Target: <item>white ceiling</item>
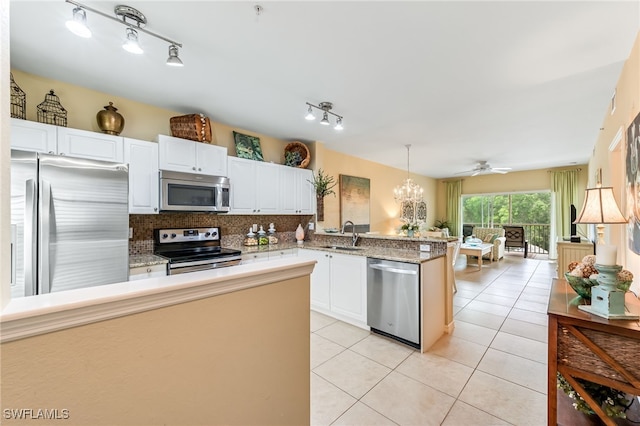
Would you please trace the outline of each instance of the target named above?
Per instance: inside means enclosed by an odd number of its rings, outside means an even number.
[[[186,65],[182,68],[165,67],[168,44],[141,33],[144,56],[129,55],[121,47],[125,27],[88,11],[87,15],[93,38],[82,39],[67,31],[64,22],[71,17],[73,6],[61,0],[40,2],[11,0],[11,66],[17,69],[185,113],[202,112],[218,122],[283,139],[324,142],[328,148],[406,170],[406,144],[411,144],[411,172],[441,179],[472,168],[478,160],[487,160],[491,166],[525,170],[587,163],[618,79],[640,26],[640,1],[533,1],[349,1],[128,1],[124,3],[139,9],[148,19],[147,29],[184,44],[179,55]],[[334,102],[334,112],[344,116],[344,131],[304,120],[306,103]],[[120,1],[82,2],[109,14]],[[253,5],[263,5],[262,15],[257,16]]]

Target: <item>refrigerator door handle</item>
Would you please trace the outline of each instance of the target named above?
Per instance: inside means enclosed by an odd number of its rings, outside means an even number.
[[[37,204],[36,183],[34,179],[26,179],[25,198],[24,238],[24,285],[25,296],[36,295],[36,274],[37,236]]]
[[[50,241],[51,187],[50,181],[41,180],[40,209],[40,237],[38,247],[40,264],[39,279],[39,294],[51,293],[49,254],[50,250],[49,245]]]

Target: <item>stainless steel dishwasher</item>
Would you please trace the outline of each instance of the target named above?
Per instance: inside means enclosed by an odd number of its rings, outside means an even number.
[[[417,348],[420,346],[420,327],[419,314],[420,310],[419,279],[419,264],[391,261],[373,258],[367,258],[367,323],[374,332],[391,337]]]

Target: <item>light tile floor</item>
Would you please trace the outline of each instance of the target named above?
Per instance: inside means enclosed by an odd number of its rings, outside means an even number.
[[[454,298],[455,328],[452,334],[444,336],[424,355],[407,346],[312,311],[311,316],[311,425],[475,425],[546,425],[547,300],[552,279],[555,275],[555,264],[545,259],[523,259],[521,254],[511,254],[478,270],[473,261],[467,269],[465,256],[461,255],[456,265],[457,293]]]

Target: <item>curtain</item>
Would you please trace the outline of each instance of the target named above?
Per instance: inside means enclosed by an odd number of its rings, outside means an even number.
[[[446,188],[446,215],[450,228],[450,235],[461,235],[460,231],[461,227],[460,220],[461,202],[462,184],[462,180],[458,180],[454,181],[449,181],[445,182]]]
[[[570,208],[571,204],[575,204],[577,198],[578,170],[570,170],[568,171],[562,171],[552,172],[552,190],[555,196],[555,210],[552,217],[555,217],[555,223],[556,237],[568,236],[571,234],[570,229]]]

